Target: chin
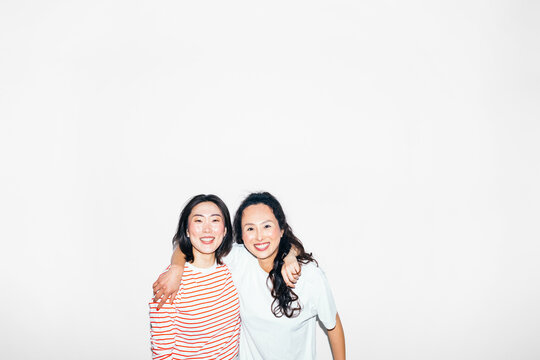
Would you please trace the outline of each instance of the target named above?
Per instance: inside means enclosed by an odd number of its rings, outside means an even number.
[[[272,255],[272,253],[267,253],[261,254],[263,253],[260,253],[256,255],[257,258],[263,260],[270,258]]]

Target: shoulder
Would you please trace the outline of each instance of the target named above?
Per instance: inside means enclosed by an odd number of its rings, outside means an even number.
[[[233,273],[238,271],[238,270],[250,265],[253,259],[255,259],[247,250],[243,244],[238,244],[234,243],[232,248],[228,255],[222,258],[223,261],[229,268]]]
[[[310,262],[306,264],[302,264],[302,273],[300,277],[298,285],[302,284],[307,288],[314,289],[318,292],[329,287],[328,279],[326,277],[324,270],[314,262]]]
[[[243,244],[235,243],[233,243],[231,251],[241,251],[245,250],[245,248]]]
[[[314,262],[310,262],[306,264],[301,264],[302,274],[303,276],[305,271],[306,275],[313,276],[319,276],[325,272]]]
[[[227,259],[233,258],[234,259],[238,258],[245,259],[254,258],[254,256],[250,254],[243,244],[234,243],[232,248],[230,252],[227,256]]]
[[[224,264],[217,265],[216,270],[216,272],[225,273],[230,274],[230,270],[229,266],[223,263]]]
[[[243,244],[233,243],[231,250],[227,256],[228,257],[235,256],[239,256],[248,250],[245,249],[245,247]]]
[[[318,266],[315,262],[309,262],[309,263],[301,265],[301,274],[300,278],[307,282],[311,284],[319,284],[322,282],[326,282],[326,276],[322,268]]]

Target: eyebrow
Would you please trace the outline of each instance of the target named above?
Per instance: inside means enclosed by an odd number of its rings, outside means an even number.
[[[198,216],[204,217],[206,215],[198,214],[193,214],[193,217]],[[219,214],[212,214],[208,216],[211,216],[209,217],[216,216],[223,217]]]
[[[262,224],[268,222],[272,222],[273,224],[273,221],[269,219],[267,220],[265,220],[259,223]],[[252,225],[256,225],[253,223],[246,223],[242,226]]]

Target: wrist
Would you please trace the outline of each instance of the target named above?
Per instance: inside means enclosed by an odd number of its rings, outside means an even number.
[[[169,271],[176,272],[180,272],[182,271],[184,266],[177,265],[175,264],[171,264],[169,268]]]

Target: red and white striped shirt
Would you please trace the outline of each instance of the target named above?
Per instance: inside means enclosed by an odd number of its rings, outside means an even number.
[[[186,262],[180,289],[172,305],[168,302],[158,311],[156,302],[150,301],[150,315],[152,355],[154,360],[178,360],[182,359],[217,360],[224,360],[235,359],[238,353],[240,323],[238,294],[234,285],[230,271],[226,265],[218,265],[208,269],[199,269]]]

